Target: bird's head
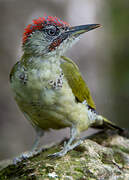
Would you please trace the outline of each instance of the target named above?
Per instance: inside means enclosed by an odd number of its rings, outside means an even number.
[[[52,56],[57,54],[59,55],[63,55],[63,54],[68,48],[72,46],[75,41],[76,43],[76,41],[80,35],[95,28],[100,27],[100,24],[92,24],[76,26],[72,27],[72,26],[56,17],[48,16],[47,17],[43,17],[33,20],[33,23],[28,25],[25,29],[23,36],[23,49],[26,54],[30,54],[38,56],[44,55],[42,56]]]

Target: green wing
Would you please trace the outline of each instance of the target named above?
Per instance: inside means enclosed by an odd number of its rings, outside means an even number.
[[[94,109],[96,108],[95,105],[95,104],[92,98],[88,87],[86,83],[83,79],[79,71],[79,69],[77,65],[70,59],[64,56],[62,56],[60,57],[64,60],[63,61],[61,65],[61,67],[66,78],[67,78],[70,88],[71,86],[72,91],[79,102],[84,102],[82,101],[86,100],[89,106]]]

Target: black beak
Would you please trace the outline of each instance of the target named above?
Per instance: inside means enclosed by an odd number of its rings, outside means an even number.
[[[88,25],[83,25],[71,27],[69,29],[66,33],[68,33],[70,35],[77,37],[81,34],[82,34],[91,30],[95,29],[99,27],[101,27],[101,25],[99,24],[86,24]]]

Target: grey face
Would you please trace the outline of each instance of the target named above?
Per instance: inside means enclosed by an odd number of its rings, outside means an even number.
[[[23,47],[23,49],[26,53],[31,54],[39,55],[43,55],[55,50],[63,41],[63,40],[67,38],[62,35],[67,31],[67,28],[57,27],[53,25],[48,25],[41,30],[37,30],[32,33],[28,38],[26,42]]]
[[[27,39],[26,43],[23,46],[23,50],[28,54],[39,56],[46,55],[52,56],[56,54],[63,54],[68,48],[72,46],[73,42],[82,34],[86,32],[101,26],[98,24],[94,24],[84,25],[72,27],[64,26],[66,27],[58,26],[57,26],[53,24],[49,24],[45,26],[42,29],[33,31],[29,36]]]

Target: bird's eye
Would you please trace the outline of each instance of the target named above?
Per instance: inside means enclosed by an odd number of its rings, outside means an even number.
[[[55,27],[48,29],[47,30],[47,34],[50,36],[54,36],[59,34],[59,30]]]
[[[50,29],[47,31],[48,35],[54,36],[56,33],[55,29]]]

